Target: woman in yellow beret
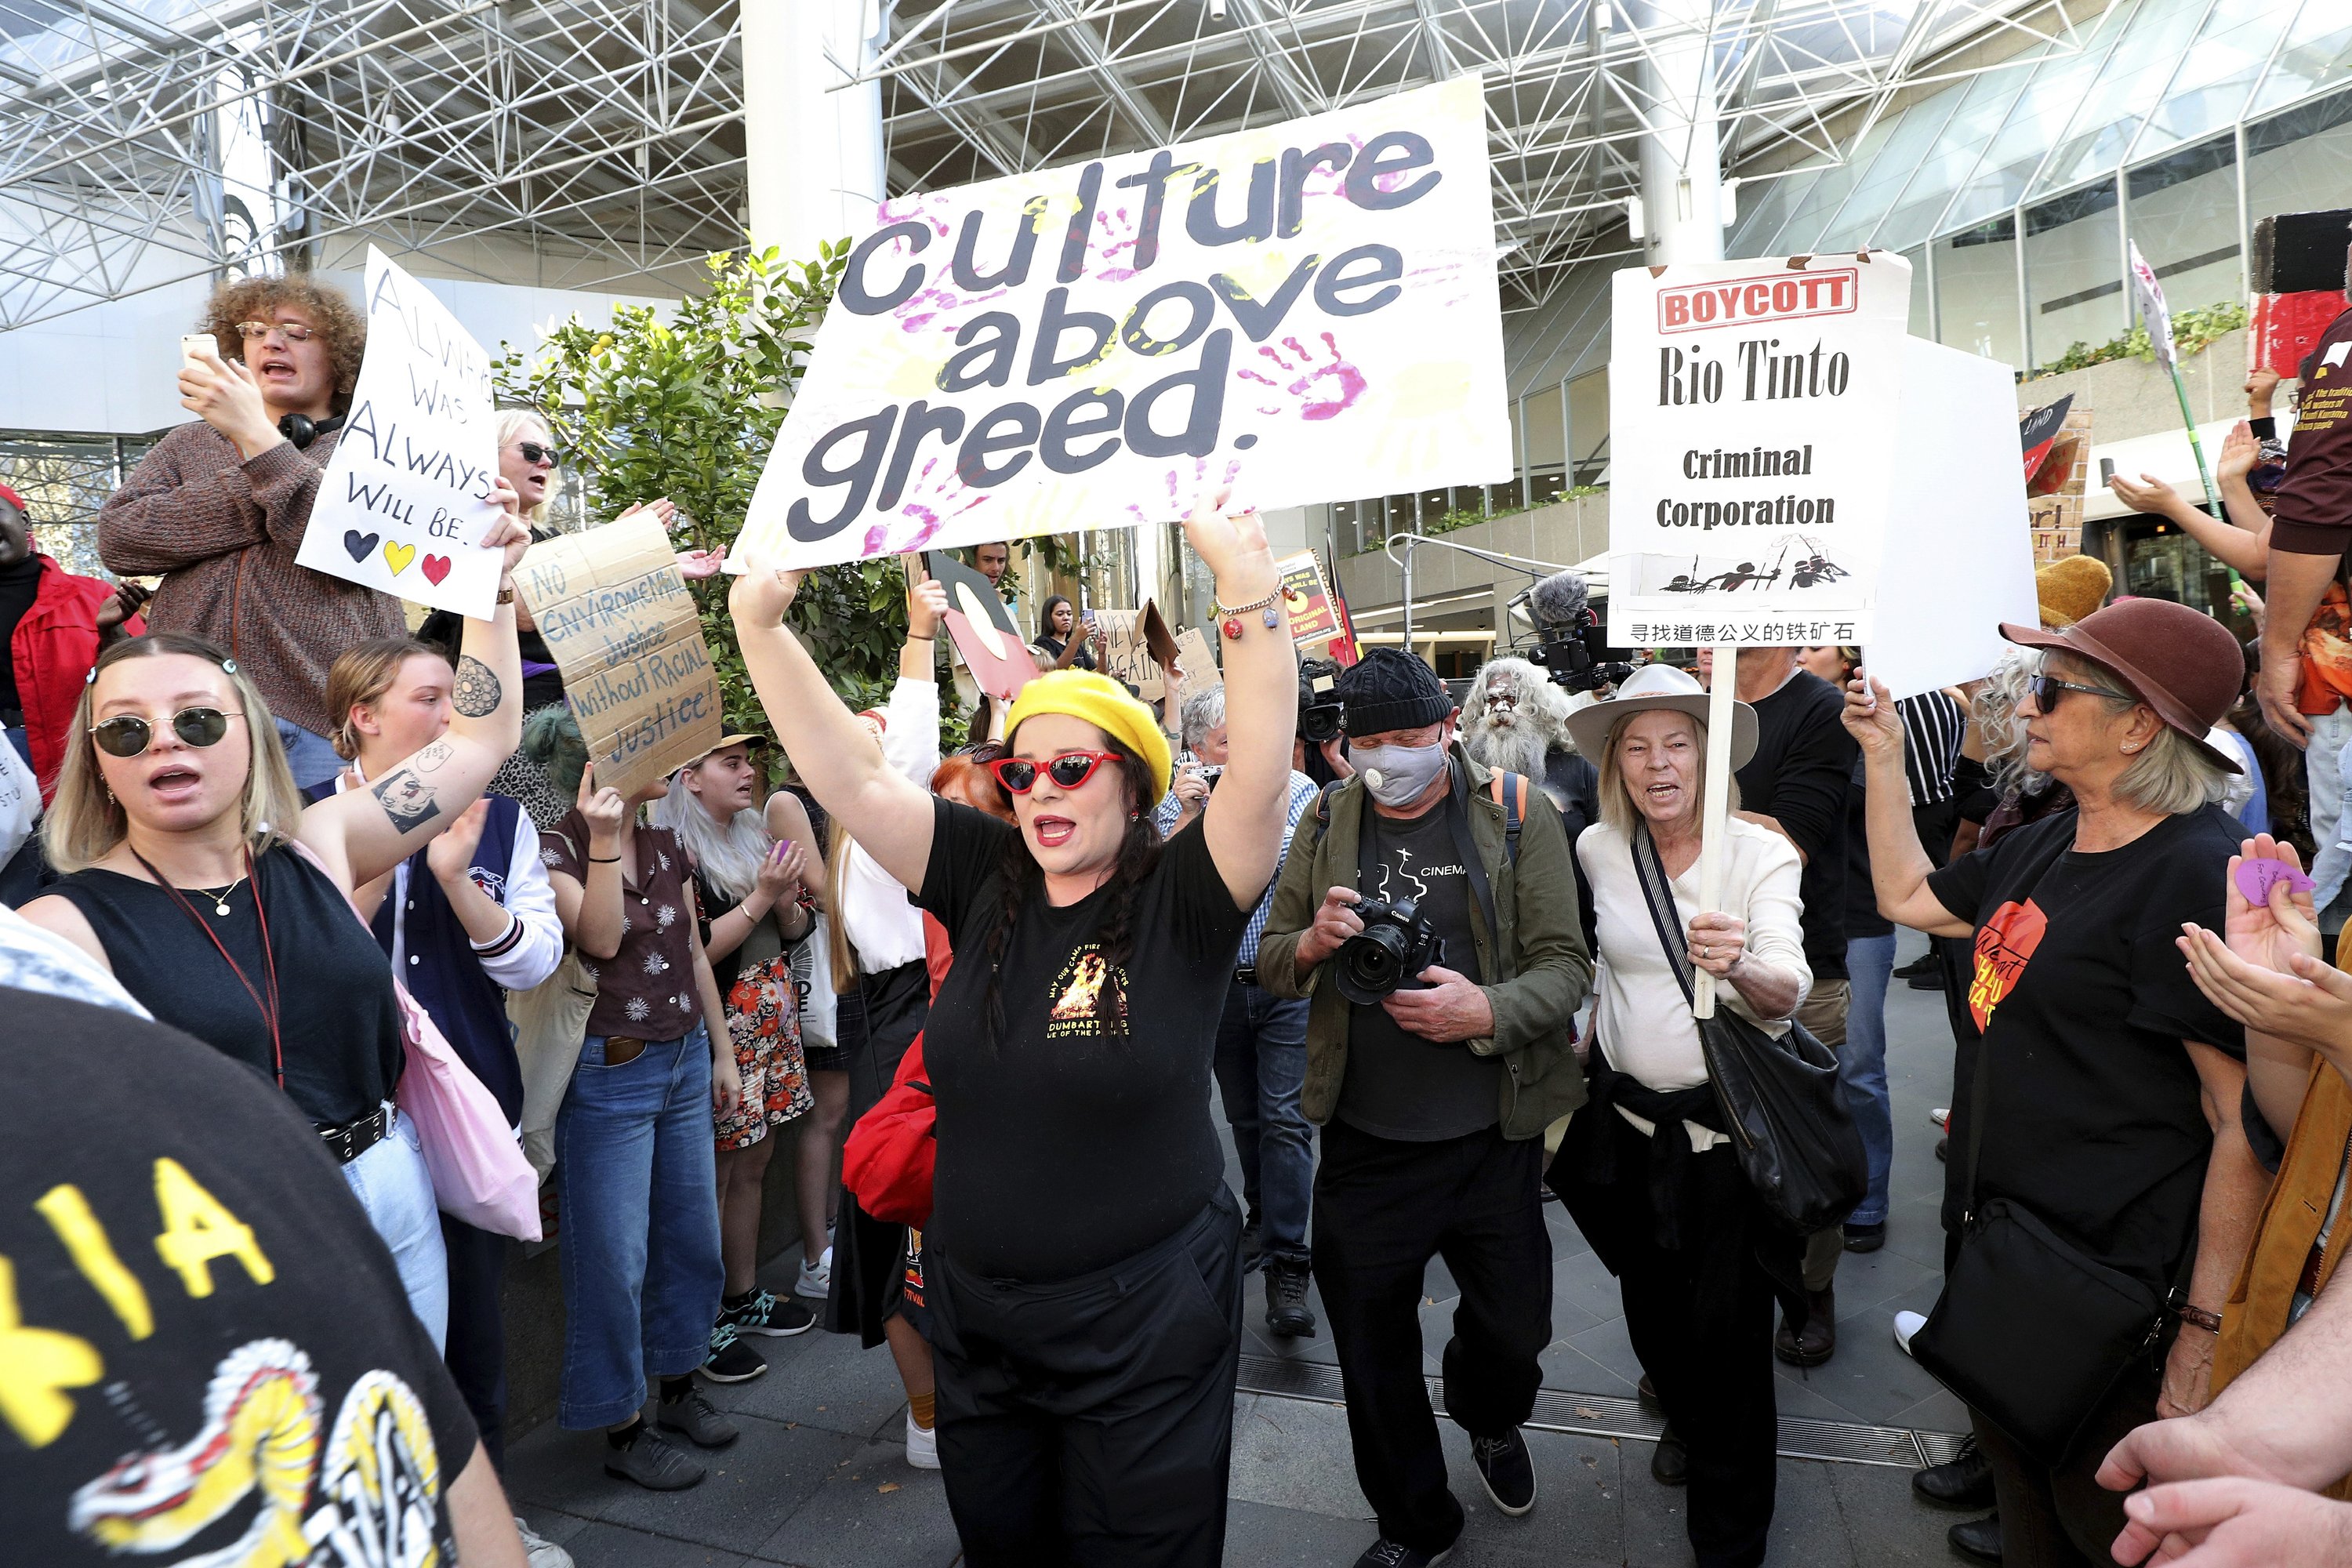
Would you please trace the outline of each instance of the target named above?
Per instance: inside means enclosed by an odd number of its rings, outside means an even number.
[[[754,559],[730,599],[747,668],[776,734],[815,798],[947,927],[956,958],[930,1011],[924,1052],[938,1110],[934,1208],[924,1243],[937,1370],[937,1445],[951,1510],[971,1568],[1097,1560],[1213,1568],[1223,1553],[1241,1303],[1240,1226],[1208,1108],[1215,1029],[1246,921],[1276,868],[1282,844],[1297,679],[1274,563],[1255,513],[1223,515],[1223,494],[1186,521],[1187,540],[1215,575],[1231,745],[1225,770],[1201,818],[1162,843],[1152,816],[1171,781],[1170,746],[1149,710],[1107,676],[1067,668],[1038,676],[1013,701],[995,774],[1013,799],[1017,826],[924,793],[888,767],[783,620],[800,577]]]

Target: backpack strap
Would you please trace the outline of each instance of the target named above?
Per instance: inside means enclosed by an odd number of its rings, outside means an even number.
[[[1489,796],[1504,809],[1506,816],[1507,852],[1509,862],[1515,865],[1518,856],[1520,834],[1526,813],[1528,783],[1528,776],[1498,770],[1489,774]],[[1510,786],[1507,795],[1507,779]]]

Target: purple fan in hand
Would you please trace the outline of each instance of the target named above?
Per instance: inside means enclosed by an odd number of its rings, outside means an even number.
[[[2279,880],[2286,881],[2291,892],[2310,892],[2315,888],[2312,879],[2302,871],[2281,860],[2267,858],[2251,858],[2241,861],[2235,874],[2236,886],[2251,905],[2267,906],[2271,887]]]

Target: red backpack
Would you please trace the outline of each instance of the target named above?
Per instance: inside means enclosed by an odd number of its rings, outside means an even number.
[[[935,1101],[924,1068],[922,1033],[919,1033],[902,1058],[889,1089],[852,1128],[843,1151],[843,1183],[866,1214],[883,1222],[921,1228],[930,1216],[936,1157]],[[925,914],[926,956],[934,996],[951,961],[943,927]]]

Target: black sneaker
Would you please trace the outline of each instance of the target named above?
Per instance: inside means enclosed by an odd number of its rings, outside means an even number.
[[[1472,1458],[1490,1500],[1505,1515],[1517,1518],[1531,1511],[1536,1500],[1536,1484],[1531,1458],[1521,1432],[1515,1428],[1504,1436],[1491,1438],[1472,1437]]]
[[[1452,1547],[1429,1553],[1383,1537],[1361,1554],[1356,1562],[1355,1568],[1433,1568],[1450,1557]]]
[[[788,1338],[806,1331],[815,1325],[819,1313],[795,1297],[780,1298],[764,1289],[755,1289],[746,1300],[733,1307],[722,1305],[719,1323],[734,1328],[738,1334]]]
[[[656,1425],[664,1430],[678,1432],[701,1447],[711,1448],[724,1447],[737,1440],[740,1432],[710,1404],[706,1394],[690,1384],[679,1397],[664,1396],[656,1401]]]
[[[702,1375],[715,1383],[729,1384],[746,1382],[763,1374],[768,1369],[765,1360],[740,1338],[735,1327],[722,1320],[712,1331],[709,1356],[699,1369]]]
[[[629,1480],[654,1491],[672,1491],[688,1489],[705,1479],[706,1469],[641,1421],[634,1438],[625,1447],[608,1447],[604,1467],[607,1474]]]
[[[1982,1453],[1973,1436],[1964,1440],[1955,1458],[1947,1463],[1920,1469],[1913,1474],[1911,1485],[1916,1497],[1932,1505],[1950,1509],[1973,1510],[1992,1507],[1994,1491],[1990,1462]]]
[[[1956,1523],[1948,1531],[1948,1542],[1956,1552],[1973,1560],[1996,1564],[2002,1563],[2000,1515],[1996,1512],[1985,1518]]]
[[[1843,1228],[1843,1247],[1846,1252],[1862,1253],[1876,1252],[1884,1247],[1886,1236],[1886,1226],[1885,1221],[1874,1224],[1847,1224]]]
[[[1268,1261],[1265,1269],[1266,1305],[1265,1321],[1269,1332],[1280,1338],[1317,1337],[1318,1322],[1312,1310],[1306,1305],[1309,1274],[1307,1265],[1297,1260],[1276,1258]]]

